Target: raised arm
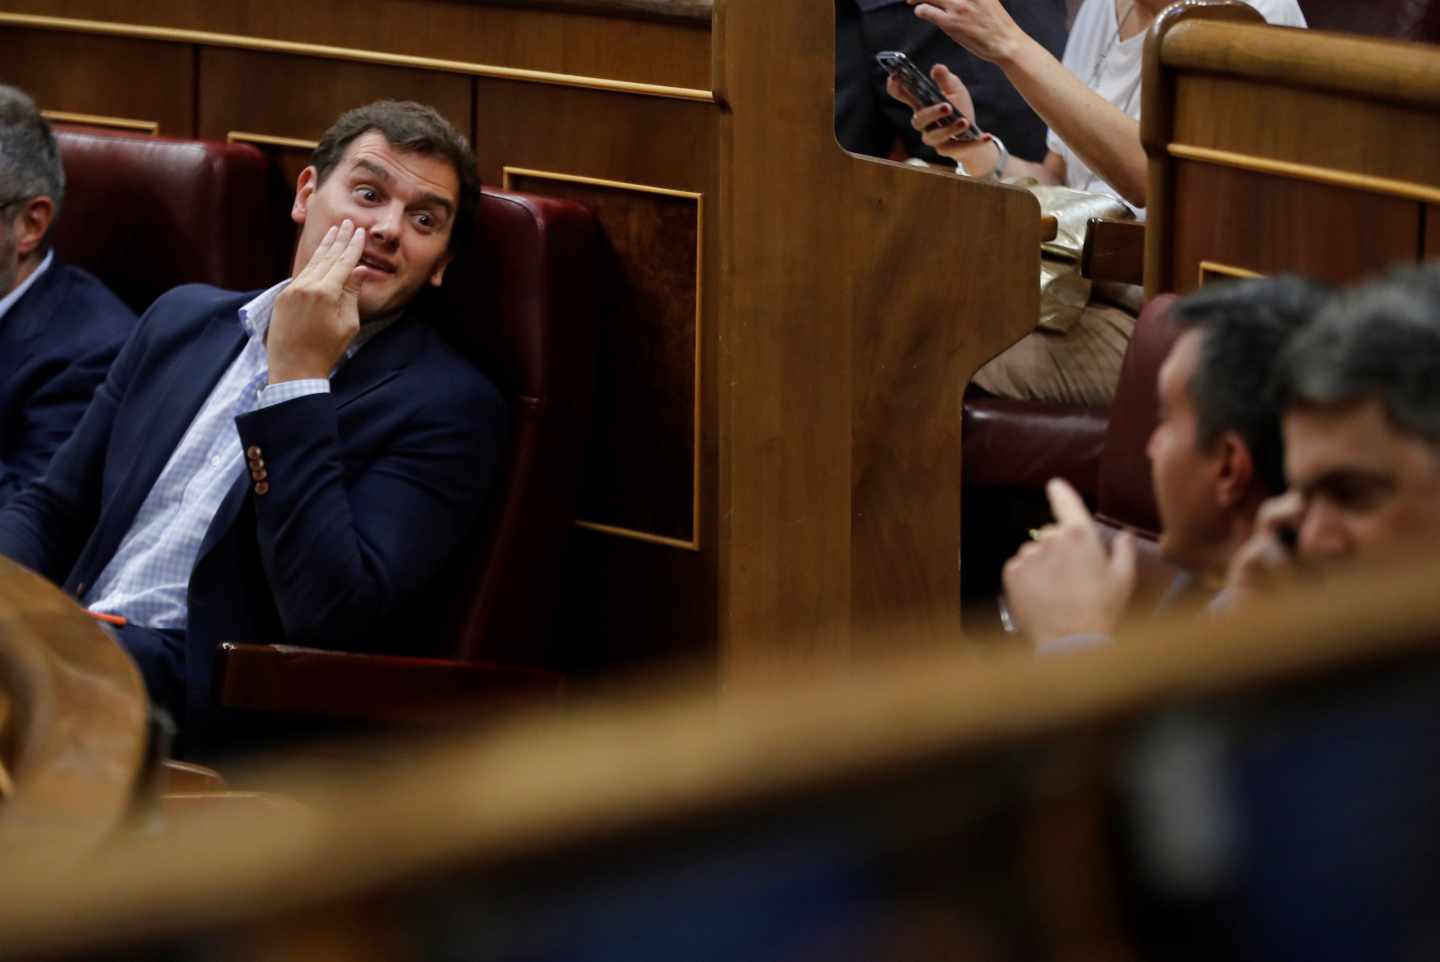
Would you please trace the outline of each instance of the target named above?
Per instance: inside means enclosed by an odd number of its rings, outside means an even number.
[[[935,25],[975,55],[997,64],[1032,108],[1065,143],[1128,202],[1137,207],[1146,206],[1147,162],[1141,141],[1138,122],[1095,92],[1017,26],[999,0],[908,0],[919,17]]]

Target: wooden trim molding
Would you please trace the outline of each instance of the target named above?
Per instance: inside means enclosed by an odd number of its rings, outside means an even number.
[[[713,0],[485,0],[485,5],[519,7],[632,19],[636,18],[665,22],[686,23],[709,26],[713,13]]]
[[[1440,188],[1413,182],[1354,173],[1328,168],[1266,158],[1240,153],[1175,143],[1170,143],[1166,149],[1172,157],[1356,190],[1428,203],[1440,203]]]
[[[54,110],[41,110],[42,116],[54,122],[68,123],[138,132],[154,136],[159,134],[160,122],[154,121]]]
[[[123,37],[305,56],[378,65],[422,69],[496,79],[579,88],[616,93],[709,103],[716,103],[714,91],[568,74],[316,44],[174,28],[5,12],[0,12],[0,26]]]
[[[241,131],[228,131],[225,139],[229,143],[241,143],[259,146],[268,146],[312,150],[317,146],[318,141]]]
[[[1207,260],[1202,260],[1199,265],[1198,272],[1198,284],[1202,287],[1211,281],[1217,279],[1252,279],[1264,276],[1263,274],[1244,268],[1219,262]]]
[[[701,550],[700,520],[701,514],[702,359],[704,286],[704,207],[703,193],[550,171],[545,171],[506,165],[502,169],[502,188],[511,191],[514,177],[524,177],[595,186],[693,200],[696,206],[696,262],[693,379],[692,479],[691,538],[687,540],[616,526],[581,520],[575,521],[578,527],[614,536],[696,552]]]

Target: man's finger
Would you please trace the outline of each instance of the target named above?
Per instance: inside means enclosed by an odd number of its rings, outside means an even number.
[[[346,237],[344,246],[336,245],[338,249],[325,277],[326,281],[338,287],[349,288],[352,276],[363,255],[368,232],[362,228],[356,227],[350,235]],[[358,283],[354,290],[358,292],[359,288]]]
[[[1088,528],[1093,526],[1092,518],[1081,497],[1070,484],[1062,479],[1054,478],[1046,484],[1046,494],[1053,514],[1058,524],[1078,524]]]
[[[339,225],[332,225],[323,236],[309,260],[295,278],[299,280],[323,271],[322,265],[325,261],[325,256],[339,232]]]
[[[1265,500],[1257,512],[1257,527],[1273,529],[1278,526],[1287,526],[1297,522],[1304,508],[1303,497],[1296,491],[1289,491],[1281,495]]]
[[[1133,585],[1136,575],[1137,547],[1134,535],[1127,531],[1123,531],[1113,540],[1109,563],[1112,574],[1125,585]]]

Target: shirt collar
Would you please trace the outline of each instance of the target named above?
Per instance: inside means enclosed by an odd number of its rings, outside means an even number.
[[[0,319],[4,318],[12,308],[50,267],[54,258],[54,252],[53,247],[46,255],[39,266],[20,284],[14,288],[11,292],[0,299]]]
[[[239,317],[242,328],[251,339],[259,342],[263,346],[273,313],[275,302],[279,295],[290,283],[291,279],[287,278],[258,295],[239,309]],[[404,316],[403,311],[393,316],[362,324],[359,331],[345,350],[345,359],[350,359],[368,342]]]

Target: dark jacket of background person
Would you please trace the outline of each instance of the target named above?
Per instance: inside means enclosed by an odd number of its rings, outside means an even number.
[[[905,0],[836,0],[836,138],[846,150],[874,156],[887,157],[898,135],[907,154],[952,167],[951,163],[924,145],[910,123],[910,110],[885,94],[886,75],[873,58],[881,50],[902,50],[924,72],[940,61],[957,74],[973,95],[980,130],[999,136],[1013,155],[1038,162],[1047,153],[1045,126],[997,67],[970,54],[938,29],[916,17]],[[1005,6],[1020,27],[1060,58],[1067,38],[1067,0],[1010,0]]]
[[[128,307],[89,273],[61,263],[57,258],[0,320],[0,508],[24,486],[41,475],[57,449],[74,430],[95,391],[137,320]]]

